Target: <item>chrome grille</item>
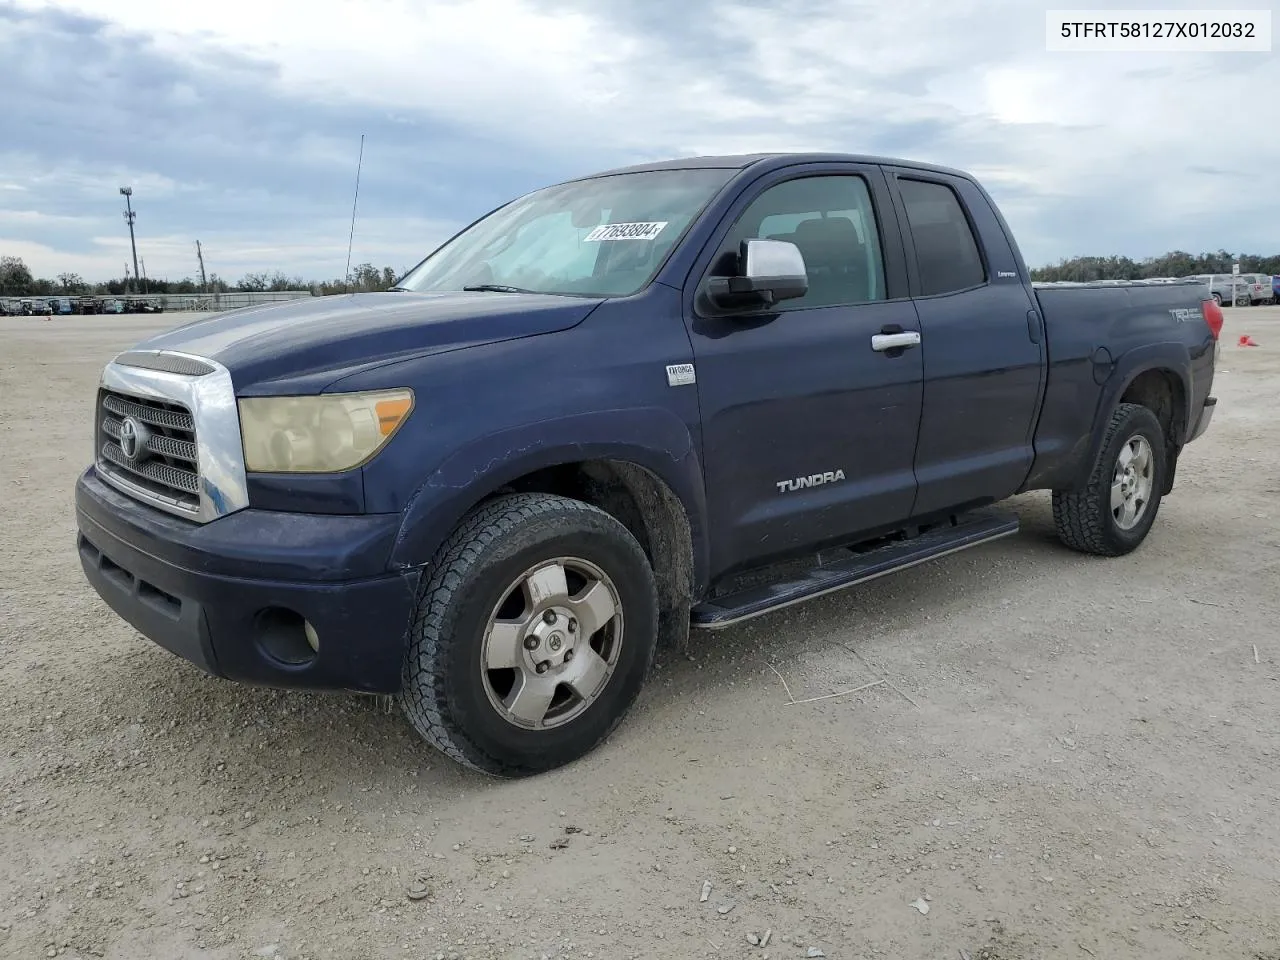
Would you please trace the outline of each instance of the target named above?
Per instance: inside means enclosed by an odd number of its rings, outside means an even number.
[[[128,398],[110,391],[105,391],[101,402],[105,409],[120,418],[131,417],[149,424],[187,432],[194,435],[194,421],[191,415],[178,404],[138,398]]]
[[[235,390],[230,371],[216,360],[183,353],[134,348],[105,365],[94,409],[93,436],[95,469],[102,480],[123,493],[160,510],[203,524],[249,507],[247,481]],[[125,447],[135,455],[127,457]]]
[[[200,510],[200,481],[194,417],[182,404],[166,400],[128,395],[104,387],[99,393],[98,414],[98,436],[99,470],[119,484],[136,488],[184,512],[195,514]],[[126,420],[132,421],[134,456],[128,456],[122,437]]]
[[[165,457],[181,460],[194,465],[198,464],[198,448],[194,441],[178,439],[162,434],[154,434],[147,439],[146,448],[149,452],[159,454]],[[118,442],[120,438],[122,420],[107,415],[102,425],[105,432]],[[104,407],[111,409],[105,402]],[[126,412],[120,416],[128,416]],[[180,427],[176,429],[188,429]]]

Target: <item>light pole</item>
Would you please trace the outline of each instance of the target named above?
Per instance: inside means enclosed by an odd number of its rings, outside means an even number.
[[[132,188],[127,186],[119,187],[119,193],[126,198],[126,209],[124,216],[129,228],[133,262],[133,274],[136,279],[139,275],[138,262],[134,232],[135,213],[131,209]]]

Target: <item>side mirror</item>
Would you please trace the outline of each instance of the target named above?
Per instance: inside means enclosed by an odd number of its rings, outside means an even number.
[[[707,288],[709,297],[718,307],[729,308],[763,305],[768,306],[780,301],[804,296],[808,290],[807,270],[801,252],[795,244],[784,241],[761,239],[743,240],[740,254],[741,276],[711,278]]]

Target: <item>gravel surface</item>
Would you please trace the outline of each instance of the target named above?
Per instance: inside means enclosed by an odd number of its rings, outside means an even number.
[[[1076,556],[1055,544],[1047,495],[1018,497],[1022,534],[717,634],[700,634],[691,660],[667,653],[632,715],[609,742],[574,767],[522,782],[494,782],[464,771],[424,747],[381,699],[250,689],[207,677],[134,634],[86,586],[74,552],[73,481],[90,456],[91,401],[100,366],[115,352],[180,317],[0,318],[0,956],[90,958],[765,958],[1280,958],[1280,738],[1280,308],[1228,309],[1212,430],[1184,454],[1177,485],[1142,550],[1115,561]],[[775,668],[798,700],[888,679],[849,697],[791,705]],[[1242,332],[1261,346],[1237,347]]]

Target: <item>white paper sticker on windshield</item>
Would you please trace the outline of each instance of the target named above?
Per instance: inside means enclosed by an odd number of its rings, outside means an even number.
[[[668,224],[667,220],[660,222],[642,222],[620,223],[600,225],[594,229],[584,238],[584,242],[592,242],[626,240],[654,240]]]

